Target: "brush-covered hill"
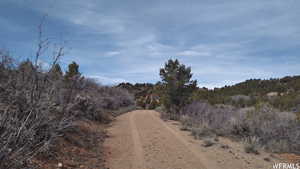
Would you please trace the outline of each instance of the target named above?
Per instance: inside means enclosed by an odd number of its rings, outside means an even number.
[[[250,79],[240,83],[230,86],[225,86],[221,88],[208,89],[206,88],[199,88],[194,92],[192,100],[195,101],[201,100],[205,100],[212,104],[228,104],[233,105],[237,107],[241,107],[254,106],[262,102],[270,104],[276,108],[283,110],[296,112],[300,111],[300,76],[287,76],[282,78],[260,79]],[[121,83],[116,87],[124,88],[134,95],[136,100],[137,105],[145,108],[152,109],[160,105],[163,91],[163,84],[159,82],[155,84],[147,83],[138,83],[134,84],[128,83]]]
[[[134,84],[128,83],[120,83],[117,87],[126,89],[128,91],[135,96],[135,98],[137,106],[141,107],[145,109],[153,109],[160,105],[161,91],[163,90],[162,87],[161,83],[152,84],[150,83],[138,83]]]
[[[216,90],[221,92],[227,95],[234,95],[238,94],[251,95],[258,95],[262,96],[267,94],[271,92],[283,93],[299,91],[300,89],[300,76],[289,76],[282,78],[265,80],[257,79],[250,79],[232,86],[226,86]]]
[[[220,88],[216,88],[211,90],[204,88],[199,89],[195,92],[194,97],[195,100],[208,100],[212,104],[230,104],[235,106],[240,107],[252,106],[262,102],[266,102],[270,104],[276,108],[283,110],[292,111],[300,111],[300,76],[286,76],[288,77],[281,78],[264,80],[258,79],[251,79],[231,86],[227,86]]]

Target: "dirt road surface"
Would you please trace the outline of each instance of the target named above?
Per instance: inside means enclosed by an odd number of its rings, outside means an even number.
[[[104,145],[106,160],[106,166],[110,169],[228,169],[241,169],[272,168],[272,164],[276,161],[269,156],[269,154],[263,153],[259,155],[247,154],[243,151],[242,145],[236,142],[233,142],[228,139],[220,138],[212,147],[203,147],[203,141],[194,139],[189,132],[179,130],[179,122],[169,121],[166,122],[160,119],[158,112],[146,110],[139,110],[137,111],[133,111],[120,116],[116,120],[108,130],[109,138],[105,141]]]

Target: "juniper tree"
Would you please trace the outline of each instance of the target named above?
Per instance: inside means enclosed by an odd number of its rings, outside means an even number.
[[[72,100],[70,99],[73,98],[74,90],[78,90],[79,89],[80,81],[84,80],[83,79],[83,77],[81,77],[81,73],[79,71],[79,65],[75,62],[73,61],[72,63],[68,65],[68,69],[64,76],[65,78],[64,83],[68,89],[68,91],[66,93],[66,103],[68,103]]]
[[[190,67],[186,67],[184,64],[180,64],[178,60],[174,60],[170,59],[166,64],[165,62],[165,67],[161,69],[160,70],[160,76],[162,80],[162,83],[165,89],[163,95],[164,95],[162,100],[164,105],[168,112],[176,116],[172,116],[172,117],[176,117],[179,113],[180,108],[181,108],[188,104],[190,101],[191,96],[197,85],[197,81],[195,80],[191,80],[192,76],[191,69]]]
[[[68,65],[68,71],[67,71],[65,76],[66,78],[67,79],[71,79],[76,76],[80,76],[81,75],[79,71],[79,65],[75,62],[73,61],[72,63]]]

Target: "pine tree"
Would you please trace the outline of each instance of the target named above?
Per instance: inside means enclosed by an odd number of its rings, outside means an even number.
[[[196,89],[197,83],[197,81],[193,80],[191,80],[192,77],[191,68],[179,63],[180,62],[176,59],[177,60],[171,60],[171,59],[166,63],[164,68],[160,69],[160,76],[162,80],[162,83],[165,87],[163,99],[163,103],[168,112],[175,116],[171,116],[176,118],[179,113],[179,110],[190,102],[192,93]]]
[[[68,71],[67,71],[65,76],[67,80],[68,79],[71,79],[75,77],[76,76],[80,76],[81,74],[79,71],[79,65],[75,62],[73,61],[72,63],[68,65]]]

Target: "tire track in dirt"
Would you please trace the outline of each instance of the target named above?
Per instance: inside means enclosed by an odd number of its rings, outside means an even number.
[[[160,119],[157,117],[158,113],[153,111],[154,112],[150,113],[152,118],[159,123],[165,128],[173,134],[176,138],[177,139],[191,152],[198,158],[205,167],[206,168],[210,168],[219,169],[219,166],[215,163],[209,161],[211,160],[206,159],[206,157],[194,148],[191,143],[190,143],[186,140],[176,131],[171,128]],[[210,163],[207,163],[208,162]]]
[[[135,155],[134,156],[133,169],[145,169],[145,166],[144,157],[142,145],[140,139],[140,138],[137,127],[136,126],[135,119],[134,117],[136,112],[132,112],[130,116],[130,125],[132,134],[132,138],[133,142]]]
[[[193,155],[186,147],[186,146],[179,141],[173,134],[158,122],[161,118],[152,116],[152,113],[157,113],[153,111],[140,111],[136,116],[136,122],[141,137],[140,137],[143,148],[146,167],[148,169],[205,169],[200,160]]]
[[[105,141],[104,146],[106,150],[107,161],[106,166],[110,169],[203,169],[207,168],[202,163],[197,156],[187,148],[188,145],[181,140],[169,129],[163,125],[164,123],[159,117],[153,116],[158,112],[142,110],[138,110],[124,114],[118,117],[109,130],[108,133],[110,137]]]
[[[178,122],[172,121],[164,121],[160,119],[158,112],[147,110],[137,110],[119,116],[108,130],[109,138],[106,139],[104,145],[104,149],[106,157],[106,167],[110,169],[222,169],[220,168],[228,169],[237,168],[241,169],[266,168],[271,168],[271,163],[263,160],[268,155],[263,153],[259,156],[247,154],[243,151],[243,147],[240,143],[233,142],[228,139],[222,138],[213,146],[209,147],[202,147],[203,141],[201,140],[194,140],[192,136],[186,132],[181,131],[178,127]],[[229,145],[228,149],[219,148],[222,145]],[[276,162],[273,158],[272,162]]]

